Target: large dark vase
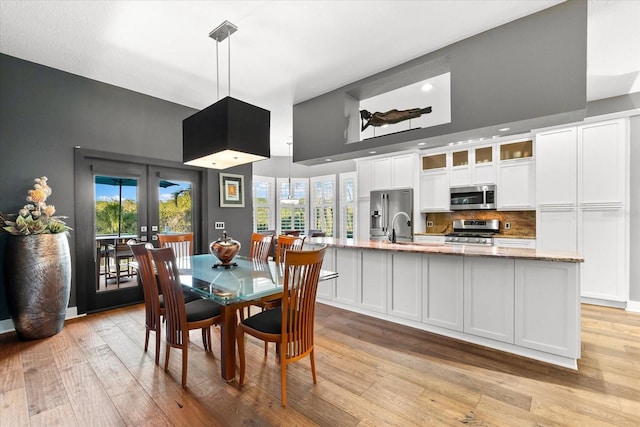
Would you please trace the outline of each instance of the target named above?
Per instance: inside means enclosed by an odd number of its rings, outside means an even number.
[[[62,330],[70,295],[71,277],[71,261],[67,233],[26,235],[10,235],[6,241],[4,266],[5,278],[5,288],[8,306],[16,331],[20,339],[29,340],[44,338],[57,334]]]

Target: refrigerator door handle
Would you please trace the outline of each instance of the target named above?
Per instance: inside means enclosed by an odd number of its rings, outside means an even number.
[[[387,194],[385,193],[381,193],[382,220],[381,223],[383,233],[387,233],[387,215],[388,205]]]

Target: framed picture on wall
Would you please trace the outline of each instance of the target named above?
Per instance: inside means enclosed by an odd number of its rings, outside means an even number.
[[[220,207],[244,207],[244,176],[242,175],[219,173],[220,181]]]

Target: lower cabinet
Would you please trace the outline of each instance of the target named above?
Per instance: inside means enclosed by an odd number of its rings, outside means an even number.
[[[514,342],[514,259],[484,258],[464,258],[464,332],[475,335],[499,341],[510,343]]]
[[[360,265],[361,272],[359,305],[363,308],[369,310],[382,313],[386,313],[387,303],[387,280],[389,267],[388,264],[388,258],[393,255],[385,251],[363,250],[360,253]]]
[[[421,303],[422,283],[422,261],[423,255],[414,253],[408,253],[400,254],[391,252],[391,279],[388,291],[389,300],[388,303],[388,314],[398,317],[417,321],[421,320],[422,307]]]
[[[463,331],[463,291],[464,265],[462,257],[437,255],[424,256],[422,261],[423,275],[422,303],[423,309],[422,322],[428,324],[458,331]]]
[[[580,357],[580,315],[579,304],[571,303],[580,299],[578,282],[579,264],[520,260],[515,260],[515,345],[567,357],[576,358]]]
[[[325,256],[324,269],[334,269],[340,275],[336,280],[320,283],[318,301],[401,324],[575,369],[580,355],[580,282],[581,264],[577,263],[480,256],[446,255],[353,248],[330,248]]]
[[[333,300],[333,297],[337,279],[328,280],[320,281],[318,285],[317,298],[322,299],[329,300]],[[323,260],[322,269],[330,271],[337,271],[335,263],[336,257],[336,248],[328,247],[325,251],[324,259]],[[315,246],[311,249],[318,249],[322,246]]]

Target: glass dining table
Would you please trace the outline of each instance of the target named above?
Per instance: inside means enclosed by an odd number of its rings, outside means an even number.
[[[272,300],[281,296],[284,278],[284,269],[282,264],[277,264],[272,261],[258,261],[243,257],[236,257],[232,260],[238,265],[229,268],[221,267],[213,268],[218,260],[213,255],[205,254],[177,259],[180,275],[180,280],[183,287],[191,289],[217,302],[223,307],[221,328],[221,377],[228,382],[233,381],[235,377],[235,333],[237,322],[237,310],[259,301]],[[320,281],[333,279],[339,276],[337,272],[322,270],[320,274]]]

